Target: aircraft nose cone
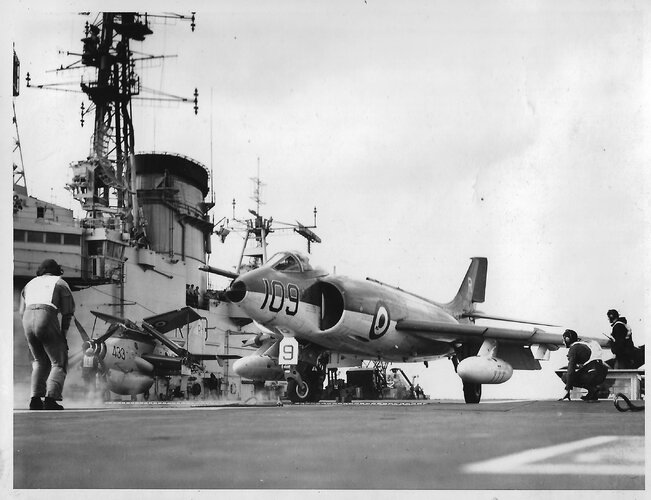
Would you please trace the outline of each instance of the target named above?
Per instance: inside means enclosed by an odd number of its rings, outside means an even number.
[[[234,303],[238,303],[242,301],[246,295],[247,289],[246,285],[242,280],[237,280],[232,283],[230,287],[226,292],[226,296],[228,300]]]

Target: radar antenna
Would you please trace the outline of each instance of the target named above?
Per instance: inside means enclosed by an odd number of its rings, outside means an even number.
[[[67,89],[65,84],[33,85],[27,72],[27,87],[50,89],[69,92],[84,92],[91,102],[90,106],[81,105],[81,123],[83,127],[86,115],[94,111],[94,129],[88,159],[71,164],[73,179],[66,187],[81,204],[86,213],[84,224],[94,227],[108,224],[113,227],[121,227],[125,233],[133,234],[144,230],[145,221],[140,219],[136,193],[134,165],[135,138],[132,117],[132,100],[191,102],[198,113],[198,90],[194,90],[193,99],[181,97],[144,88],[135,70],[136,64],[169,56],[151,56],[137,54],[131,47],[132,41],[142,41],[153,32],[150,26],[150,20],[190,20],[193,32],[196,26],[194,12],[191,17],[169,13],[158,15],[118,12],[109,12],[100,14],[92,24],[86,21],[82,53],[67,53],[81,58],[68,66],[59,68],[58,72],[90,68],[95,71],[95,79],[89,80],[81,79],[80,90]],[[154,96],[149,98],[144,92],[148,92]]]
[[[254,185],[251,200],[256,203],[256,210],[251,209],[247,211],[254,217],[249,219],[236,219],[236,199],[232,201],[233,212],[232,219],[233,223],[229,224],[230,220],[223,218],[223,222],[215,232],[221,238],[222,244],[230,232],[237,232],[244,233],[244,242],[236,269],[238,273],[259,267],[267,261],[267,236],[274,232],[291,230],[304,237],[307,241],[307,252],[311,253],[311,243],[320,243],[321,239],[311,230],[317,227],[317,207],[313,209],[314,220],[313,225],[307,226],[298,221],[291,223],[276,221],[272,217],[266,218],[261,215],[260,208],[263,204],[261,189],[265,184],[260,180],[260,160],[258,157],[258,176],[251,178]],[[249,262],[243,265],[243,261],[245,257],[249,257]]]

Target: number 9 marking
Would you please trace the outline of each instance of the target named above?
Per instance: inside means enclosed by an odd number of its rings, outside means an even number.
[[[287,294],[288,302],[294,305],[293,310],[290,310],[290,305],[285,309],[286,315],[293,316],[297,314],[299,303],[299,289],[297,285],[290,283],[287,286]]]
[[[299,346],[298,342],[295,338],[291,337],[284,337],[281,341],[280,345],[279,356],[279,364],[284,365],[294,365],[298,363],[299,351]]]
[[[288,344],[283,346],[283,360],[290,360],[293,358],[294,354],[294,346],[290,344]]]

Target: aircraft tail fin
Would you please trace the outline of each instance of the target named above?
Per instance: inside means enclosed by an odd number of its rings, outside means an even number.
[[[484,257],[472,257],[470,265],[456,295],[450,303],[446,304],[447,309],[455,313],[463,313],[473,310],[473,303],[482,303],[485,299],[485,292],[487,273],[488,259]]]

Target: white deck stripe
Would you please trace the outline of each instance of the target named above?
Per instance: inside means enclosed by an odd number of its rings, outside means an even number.
[[[510,471],[502,471],[503,473],[518,474],[532,474],[555,475],[571,474],[578,475],[602,475],[633,476],[645,476],[645,469],[644,465],[612,465],[608,464],[600,465],[589,465],[583,464],[581,465],[564,463],[562,464],[532,464]]]
[[[644,475],[644,447],[641,448],[642,452],[637,463],[625,465],[617,464],[583,464],[565,460],[558,464],[541,464],[537,462],[580,450],[600,446],[630,437],[614,436],[599,436],[563,444],[530,450],[484,461],[471,463],[463,467],[463,472],[474,473],[538,474],[560,474],[573,473],[603,475]]]

